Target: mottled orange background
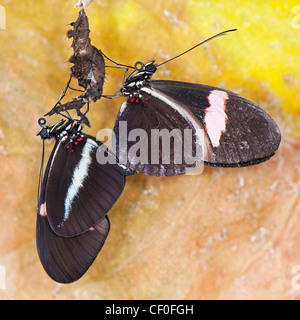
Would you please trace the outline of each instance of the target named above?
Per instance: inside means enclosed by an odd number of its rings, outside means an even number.
[[[235,169],[205,168],[202,175],[159,178],[136,175],[128,178],[124,193],[109,214],[111,221],[111,230],[104,248],[85,276],[76,283],[68,285],[57,284],[48,277],[40,264],[35,245],[35,226],[38,176],[41,157],[42,145],[36,134],[38,130],[37,120],[54,105],[69,76],[70,40],[65,37],[69,23],[76,20],[79,8],[73,9],[76,0],[24,0],[20,1],[4,0],[0,2],[5,9],[6,29],[0,30],[0,182],[0,268],[5,271],[5,279],[0,279],[0,298],[5,299],[280,299],[298,299],[300,295],[299,282],[292,271],[300,262],[300,125],[300,70],[299,66],[300,46],[300,9],[296,1],[223,1],[175,0],[171,1],[95,0],[86,10],[90,23],[92,43],[117,62],[133,65],[137,60],[161,62],[187,49],[202,40],[226,29],[239,28],[236,32],[214,40],[186,55],[160,68],[154,79],[170,79],[207,84],[231,90],[259,104],[276,120],[282,130],[282,141],[279,151],[270,161],[253,167]],[[90,119],[92,127],[84,131],[94,135],[103,127],[112,128],[122,99],[107,100],[103,99],[91,106]],[[107,95],[116,92],[122,85],[123,71],[109,69],[104,90]],[[53,142],[47,144],[47,150],[51,150]],[[53,117],[50,122],[54,123],[59,117]]]

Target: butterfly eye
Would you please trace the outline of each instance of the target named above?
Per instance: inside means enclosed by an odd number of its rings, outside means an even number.
[[[150,73],[154,73],[157,69],[155,65],[151,64],[145,67],[145,71],[146,71]]]

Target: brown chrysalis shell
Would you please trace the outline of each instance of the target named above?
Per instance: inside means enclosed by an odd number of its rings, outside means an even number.
[[[77,115],[82,118],[85,123],[89,125],[87,118],[82,113],[80,109],[86,104],[91,102],[95,102],[101,98],[103,90],[103,86],[105,78],[105,63],[101,51],[91,44],[91,40],[89,36],[90,33],[88,19],[84,10],[85,9],[80,9],[78,20],[70,25],[74,28],[67,31],[67,38],[73,38],[72,46],[74,53],[69,60],[70,63],[74,64],[70,69],[70,75],[78,80],[78,85],[85,89],[82,95],[75,98],[71,101],[63,104],[59,103],[46,115],[52,115],[52,114],[74,109],[77,111]]]

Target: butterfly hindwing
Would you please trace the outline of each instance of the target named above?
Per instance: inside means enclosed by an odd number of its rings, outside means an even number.
[[[97,222],[95,226],[88,231],[80,235],[66,238],[57,235],[50,227],[47,216],[41,215],[41,211],[38,209],[36,239],[37,243],[37,247],[40,259],[43,266],[48,275],[54,280],[61,283],[69,283],[78,280],[87,270],[94,260],[104,244],[104,243],[109,232],[110,224],[107,216],[98,222]]]

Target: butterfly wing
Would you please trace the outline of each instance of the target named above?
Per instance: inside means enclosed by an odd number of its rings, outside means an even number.
[[[125,180],[122,169],[118,165],[113,163],[115,160],[114,155],[108,153],[107,164],[99,164],[96,158],[97,152],[103,149],[106,149],[105,145],[97,141],[93,137],[87,136],[79,137],[73,141],[67,136],[58,140],[54,148],[48,164],[48,170],[45,174],[47,181],[45,188],[45,195],[43,205],[47,214],[48,220],[52,230],[59,235],[66,237],[73,236],[86,232],[91,227],[104,218],[121,194],[125,184]]]
[[[151,81],[150,87],[154,92],[170,97],[177,101],[186,112],[190,111],[204,128],[210,142],[211,152],[207,153],[205,160],[208,164],[222,166],[245,166],[254,163],[258,163],[266,160],[273,156],[280,144],[281,136],[278,126],[270,116],[258,106],[246,99],[234,93],[217,88],[203,85],[171,81]]]
[[[96,257],[104,244],[110,228],[109,220],[107,216],[95,224],[92,229],[78,236],[65,238],[54,233],[49,224],[48,219],[41,210],[39,205],[37,220],[37,229],[36,234],[37,248],[41,263],[49,276],[55,281],[61,283],[69,283],[77,280],[85,273]]]
[[[160,99],[143,92],[143,99],[134,99],[125,101],[122,105],[115,123],[114,131],[116,135],[116,152],[121,163],[131,170],[149,175],[160,176],[169,176],[186,173],[195,167],[195,163],[184,159],[183,146],[183,137],[182,132],[186,129],[191,127],[190,123],[185,118],[181,116],[181,109],[177,110],[167,107],[165,102]],[[195,140],[195,131],[191,131],[192,138]],[[191,157],[195,155],[194,148],[191,153]]]
[[[109,232],[110,226],[108,217],[106,216],[98,222],[86,232],[73,237],[62,237],[56,234],[49,225],[46,203],[46,195],[45,191],[48,181],[48,175],[50,167],[58,145],[56,144],[50,157],[46,168],[41,190],[38,206],[36,232],[36,236],[37,248],[41,263],[49,276],[54,280],[61,283],[69,283],[78,280],[87,270],[96,257],[103,245]]]
[[[171,130],[175,128],[179,129],[183,138],[185,129],[190,129],[193,140],[191,149],[194,157],[195,151],[196,132],[202,132],[202,147],[201,160],[207,165],[230,167],[245,166],[262,162],[270,158],[278,148],[281,138],[279,129],[271,117],[255,104],[231,92],[217,88],[196,84],[173,81],[158,80],[149,82],[139,89],[139,99],[128,99],[121,107],[115,126],[117,153],[122,155],[123,149],[119,134],[120,121],[127,121],[127,131],[140,128],[148,132],[153,128]],[[175,166],[173,162],[167,167],[160,162],[160,170],[150,170],[156,167],[150,164],[133,164],[132,159],[128,156],[126,165],[133,170],[147,174],[156,175],[175,175],[185,173],[189,167],[183,162],[183,166]],[[183,140],[181,150],[184,150],[185,140]],[[166,122],[165,118],[173,120]],[[200,163],[195,162],[194,167]]]

